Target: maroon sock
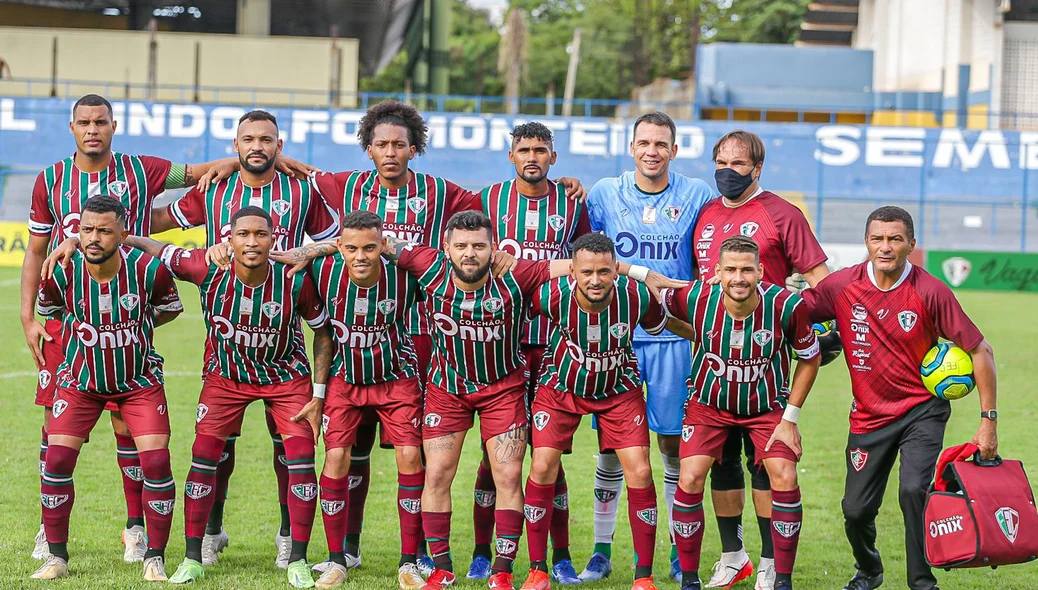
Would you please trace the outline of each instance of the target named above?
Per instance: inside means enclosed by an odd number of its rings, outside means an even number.
[[[423,528],[430,555],[433,559],[436,568],[453,571],[450,547],[451,512],[435,512],[423,511],[422,518]]]
[[[218,461],[215,481],[214,496],[216,502],[225,502],[227,498],[229,480],[234,470],[235,464],[235,442],[237,437],[233,437],[227,439],[224,443],[223,449]]]
[[[350,499],[346,524],[346,534],[351,535],[360,535],[362,530],[364,511],[370,483],[370,455],[364,455],[360,457],[352,457],[348,475]]]
[[[68,539],[69,521],[75,498],[75,490],[73,480],[73,474],[80,451],[61,445],[49,445],[46,457],[46,469],[41,480],[41,500],[43,508],[43,521],[48,543],[66,543]]]
[[[277,481],[279,504],[286,505],[288,500],[289,474],[286,462],[287,461],[285,449],[282,438],[277,431],[277,425],[270,412],[265,412],[266,424],[272,439],[273,449],[272,462]]]
[[[676,491],[674,503],[673,516],[674,539],[676,544],[681,568],[683,572],[698,572],[705,525],[703,507],[703,493],[692,494],[685,491],[679,486]]]
[[[191,464],[184,486],[184,495],[185,537],[200,538],[204,536],[207,522],[212,507],[218,496],[216,491],[218,468],[222,454],[225,449],[225,442],[219,438],[203,435],[197,435],[193,444]]]
[[[547,561],[547,549],[549,528],[553,520],[553,495],[557,484],[539,484],[528,478],[526,482],[524,512],[528,541],[529,559],[531,563]]]
[[[627,487],[629,518],[632,530],[632,540],[636,556],[636,567],[651,567],[653,563],[657,524],[657,498],[654,483],[644,488]]]
[[[789,491],[779,491],[772,489],[772,530],[771,534],[775,553],[775,570],[777,574],[791,575],[793,571],[802,523],[803,515],[800,488]]]
[[[342,552],[345,535],[348,495],[348,478],[332,478],[322,474],[320,481],[320,501],[322,512],[322,516],[328,544],[329,552]]]
[[[290,493],[288,499],[288,507],[291,524],[292,541],[308,542],[310,538],[315,514],[318,492],[314,461],[315,457],[315,449],[313,440],[306,437],[288,437],[283,441],[286,453]]]
[[[167,448],[139,452],[140,462],[144,477],[142,497],[145,507],[146,528],[148,535],[148,549],[164,550],[168,542],[172,522],[176,496],[175,485],[171,469],[170,454]]]
[[[514,561],[516,557],[524,520],[524,514],[518,510],[495,510],[496,532],[496,556],[492,568],[492,572],[511,572]]]
[[[478,467],[474,490],[473,518],[475,545],[490,545],[493,538],[495,519],[496,488],[491,469],[482,461]]]
[[[553,509],[551,516],[550,532],[553,548],[557,550],[569,548],[569,521],[568,488],[565,477],[565,472],[560,464],[554,488]]]
[[[421,497],[424,486],[424,471],[412,474],[398,474],[398,513],[400,525],[401,555],[416,555],[422,534],[421,505]]]
[[[144,518],[143,499],[144,475],[141,466],[141,461],[132,436],[115,434],[117,449],[117,460],[120,467],[128,519],[139,519]]]

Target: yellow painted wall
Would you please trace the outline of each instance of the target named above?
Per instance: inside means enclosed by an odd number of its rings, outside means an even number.
[[[6,222],[0,221],[0,267],[20,267],[22,263],[29,238],[29,233],[25,222]],[[153,235],[154,239],[187,248],[204,248],[206,243],[205,227],[198,227],[186,230],[176,229]]]
[[[161,101],[192,101],[190,89],[194,82],[194,55],[196,42],[200,48],[199,85],[250,89],[250,91],[203,91],[199,99],[204,102],[239,103],[265,105],[327,106],[331,62],[331,38],[267,37],[159,32],[157,36],[156,82],[160,86],[156,98]],[[20,77],[51,78],[53,39],[57,38],[57,79],[88,81],[82,84],[60,85],[58,96],[77,96],[91,92],[106,92],[115,100],[144,100],[148,73],[149,32],[140,31],[0,27],[0,54],[9,64],[16,79],[11,81],[0,81],[0,95],[48,97],[51,85],[44,83],[25,84],[16,80]],[[340,89],[344,98],[342,106],[352,107],[358,90],[359,42],[354,39],[338,40],[342,53],[340,68]],[[180,89],[161,89],[166,84],[188,87],[185,96]],[[296,90],[295,96],[274,89]],[[127,92],[124,87],[127,83],[136,86]]]

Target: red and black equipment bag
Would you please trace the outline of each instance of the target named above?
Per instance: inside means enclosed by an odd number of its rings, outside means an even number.
[[[989,461],[981,460],[976,444],[967,443],[944,450],[938,462],[935,481],[929,492],[924,513],[926,558],[932,567],[947,569],[1006,565],[1033,561],[1038,555],[1038,515],[1033,494],[1021,462],[996,458]]]

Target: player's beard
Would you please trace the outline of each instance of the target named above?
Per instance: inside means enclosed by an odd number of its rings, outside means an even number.
[[[268,171],[274,164],[274,159],[266,156],[266,154],[258,153],[255,152],[244,156],[239,155],[239,161],[242,169],[254,174],[262,174]],[[261,164],[254,164],[250,163],[249,158],[255,155],[261,155],[267,159]]]
[[[727,297],[733,301],[740,303],[747,301],[753,296],[754,292],[753,286],[749,283],[740,283],[734,284],[729,282],[724,291]],[[743,286],[747,287],[746,295],[741,298],[737,298],[732,294],[734,287],[743,287]]]
[[[105,263],[115,254],[119,247],[117,246],[109,251],[103,251],[99,254],[92,254],[91,251],[86,248],[83,249],[84,256],[89,264],[99,265]]]
[[[489,273],[492,263],[488,260],[486,264],[478,268],[470,273],[465,271],[461,266],[452,259],[451,262],[452,267],[455,274],[462,282],[470,284],[476,283],[482,280]]]
[[[609,283],[602,285],[603,289],[602,296],[595,298],[578,282],[577,285],[578,289],[584,298],[591,304],[596,305],[609,301],[613,291],[613,287],[611,283]],[[599,285],[592,285],[597,287]]]
[[[528,173],[525,168],[521,172],[520,176],[524,181],[530,184],[535,184],[539,183],[544,180],[547,176],[547,172],[539,169],[536,173],[532,174]]]

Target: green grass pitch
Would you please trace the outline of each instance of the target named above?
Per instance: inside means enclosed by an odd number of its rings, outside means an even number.
[[[126,517],[110,426],[104,416],[80,458],[76,474],[77,499],[71,525],[71,576],[55,584],[33,583],[28,579],[38,563],[28,557],[40,515],[37,455],[42,411],[32,404],[36,376],[18,321],[18,269],[0,269],[0,329],[9,348],[0,357],[0,429],[4,451],[0,466],[0,557],[0,588],[143,588],[139,565],[123,564],[119,538]],[[805,454],[799,470],[806,514],[795,577],[798,589],[839,589],[851,575],[853,561],[843,533],[841,503],[849,394],[848,372],[842,361],[823,369],[802,417]],[[286,588],[284,573],[272,565],[278,513],[270,446],[259,405],[249,408],[224,520],[232,542],[198,588]],[[1032,294],[969,293],[960,294],[960,300],[994,346],[999,373],[1001,455],[1023,460],[1033,483],[1038,481],[1038,461],[1034,373],[1038,368],[1038,297]],[[187,312],[173,324],[158,330],[157,347],[166,360],[168,401],[173,425],[172,456],[179,494],[188,468],[199,379],[203,329],[194,286],[180,284]],[[351,573],[348,589],[395,588],[398,541],[395,471],[390,451],[373,452],[372,480],[362,545],[364,567]],[[585,423],[576,439],[574,454],[565,459],[570,491],[572,549],[578,572],[591,553],[593,516],[591,500],[596,450],[593,436]],[[458,571],[466,572],[472,547],[471,518],[472,491],[479,446],[471,435],[454,488],[453,548]],[[1003,589],[1038,590],[1038,563],[989,570],[981,569],[937,574],[943,590]],[[878,521],[887,588],[904,588],[903,528],[893,480]],[[630,588],[632,546],[623,502],[613,553],[613,577],[591,587],[609,589]],[[978,424],[978,398],[976,394],[956,403],[945,446],[969,440]],[[656,554],[656,577],[660,588],[677,588],[667,579],[669,548],[662,514]],[[167,564],[170,574],[183,557],[182,500],[179,496]],[[708,517],[702,570],[704,577],[721,550],[712,513]],[[743,518],[748,550],[756,561],[760,544],[751,508]],[[309,559],[318,562],[326,557],[323,530],[318,513]],[[654,450],[653,466],[662,507],[662,468]],[[516,565],[517,585],[526,577],[525,547]],[[460,580],[459,588],[486,588],[485,584]],[[751,590],[751,581],[736,587]]]

